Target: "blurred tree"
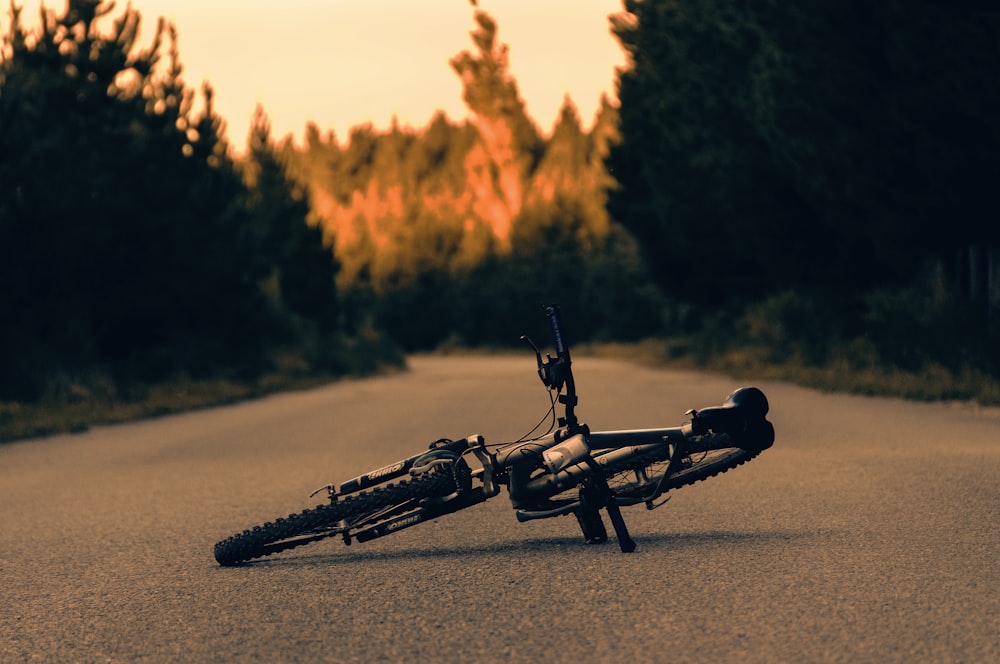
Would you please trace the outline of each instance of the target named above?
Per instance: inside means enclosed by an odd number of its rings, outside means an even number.
[[[332,134],[322,138],[316,131],[308,135],[304,150],[287,149],[290,175],[309,187],[312,210],[321,221],[328,239],[337,237],[337,257],[342,266],[338,279],[341,289],[365,284],[378,291],[410,279],[424,269],[447,271],[475,263],[491,250],[491,239],[483,234],[488,227],[472,214],[473,196],[468,192],[466,157],[476,138],[475,130],[467,125],[452,125],[443,114],[438,114],[422,132],[394,127],[381,134],[368,125],[353,129],[348,144],[339,146]]]
[[[332,247],[325,243],[321,228],[311,218],[306,188],[290,179],[280,155],[271,138],[270,122],[262,107],[257,106],[252,120],[244,169],[245,178],[249,191],[250,225],[272,268],[278,291],[274,295],[280,305],[295,315],[315,321],[325,333],[336,329],[338,314],[335,278],[338,267]]]
[[[614,183],[608,176],[603,162],[610,138],[606,128],[615,126],[615,110],[604,101],[593,130],[589,133],[582,129],[577,111],[571,100],[566,98],[551,136],[545,144],[543,156],[532,174],[525,198],[525,210],[516,221],[513,231],[517,242],[523,249],[532,234],[544,235],[544,230],[537,224],[547,225],[572,220],[576,227],[571,236],[577,244],[584,248],[592,248],[601,243],[610,231],[606,202],[607,189]],[[573,200],[578,213],[568,216],[558,213],[567,200]],[[538,236],[535,243],[543,241]]]
[[[527,114],[516,83],[508,72],[508,47],[496,42],[497,28],[495,20],[485,12],[476,9],[474,17],[479,27],[471,35],[479,53],[464,51],[451,60],[451,65],[463,82],[465,103],[474,114],[474,124],[478,131],[479,142],[467,159],[470,184],[477,199],[476,214],[490,224],[501,248],[509,248],[511,224],[522,209],[525,185],[530,174],[534,169],[544,147],[536,127]]]
[[[392,127],[379,133],[369,125],[355,128],[342,146],[333,135],[308,126],[304,148],[290,151],[290,173],[310,186],[313,209],[337,240],[337,254],[344,267],[338,281],[355,318],[359,315],[358,301],[368,300],[376,321],[409,350],[432,348],[450,338],[474,344],[516,342],[517,330],[539,301],[554,299],[589,310],[586,338],[636,337],[651,333],[658,323],[660,302],[631,238],[623,229],[610,223],[605,206],[607,190],[615,184],[603,164],[611,144],[617,139],[617,109],[604,98],[592,131],[584,131],[573,102],[567,98],[550,138],[542,137],[529,117],[509,71],[506,46],[497,42],[497,24],[486,13],[475,11],[474,48],[453,58],[450,64],[462,80],[473,120],[455,125],[440,113],[420,132]],[[587,304],[596,302],[615,305],[600,312]]]
[[[202,111],[192,113],[192,93],[183,86],[174,29],[160,21],[149,49],[137,48],[140,15],[131,9],[112,19],[112,4],[92,0],[69,0],[64,15],[44,10],[37,30],[25,31],[16,8],[0,53],[0,305],[5,323],[0,330],[0,362],[6,369],[0,381],[0,397],[38,397],[54,375],[109,371],[123,377],[153,378],[181,370],[194,373],[258,365],[263,338],[256,333],[264,316],[258,281],[265,267],[246,228],[245,189],[228,156],[220,119],[213,113],[211,91],[206,86]],[[171,40],[166,64],[161,63],[164,36]],[[98,24],[111,27],[106,35]]]
[[[677,295],[711,304],[726,298],[755,298],[792,284],[815,285],[830,291],[858,291],[876,284],[911,281],[929,257],[950,257],[956,248],[974,242],[997,244],[998,229],[990,185],[1000,177],[1000,153],[995,119],[1000,103],[1000,84],[993,73],[1000,64],[1000,6],[977,2],[941,3],[930,0],[872,3],[826,0],[800,7],[772,1],[749,4],[728,0],[625,0],[625,11],[613,19],[613,30],[629,54],[629,65],[618,74],[622,140],[610,153],[607,165],[620,185],[610,196],[611,215],[635,233],[660,283]]]
[[[805,244],[824,233],[811,227],[806,207],[779,177],[739,100],[746,98],[752,69],[753,41],[740,10],[730,0],[710,0],[696,5],[684,0],[658,0],[639,2],[625,1],[626,12],[613,17],[613,30],[628,53],[629,65],[618,76],[622,141],[611,148],[607,167],[620,186],[609,194],[610,215],[634,233],[659,284],[677,296],[707,302],[758,295],[771,287],[771,273],[810,250]],[[817,252],[830,245],[821,242]]]

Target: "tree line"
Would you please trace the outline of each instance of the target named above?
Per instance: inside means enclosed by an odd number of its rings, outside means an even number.
[[[537,303],[561,301],[577,340],[629,340],[668,334],[714,335],[725,343],[766,344],[775,359],[821,364],[846,348],[862,348],[873,361],[914,369],[927,362],[971,363],[1000,373],[996,347],[1000,300],[997,224],[989,185],[997,180],[997,10],[981,4],[820,2],[806,9],[770,2],[749,5],[728,0],[627,0],[610,25],[629,57],[617,78],[618,102],[605,99],[588,129],[569,98],[550,133],[536,127],[519,95],[494,19],[475,9],[472,45],[448,63],[462,82],[470,119],[453,123],[440,114],[422,129],[356,127],[344,139],[310,124],[301,143],[272,137],[265,110],[257,109],[244,155],[234,157],[207,85],[197,94],[184,84],[175,28],[160,20],[151,45],[137,44],[140,13],[129,8],[118,16],[101,0],[69,0],[64,14],[47,11],[36,31],[23,29],[16,8],[0,54],[0,304],[6,324],[0,328],[0,399],[37,398],[89,375],[120,383],[159,380],[175,374],[253,376],[282,364],[308,371],[347,371],[361,338],[378,344],[383,334],[404,350],[517,343],[522,332],[546,338]]]
[[[354,320],[369,316],[407,350],[430,349],[445,341],[462,345],[512,345],[524,331],[538,330],[538,303],[556,301],[580,317],[580,340],[638,339],[660,330],[661,295],[649,277],[633,238],[606,214],[606,193],[614,184],[603,163],[618,134],[618,109],[605,98],[590,130],[585,130],[572,100],[567,98],[551,134],[544,135],[529,116],[508,67],[506,47],[498,40],[498,26],[486,12],[475,12],[474,47],[455,56],[449,64],[462,81],[471,119],[456,124],[439,114],[423,129],[355,127],[345,142],[311,124],[300,147],[287,138],[280,147],[294,179],[310,190],[314,213],[335,247],[342,268],[337,281]]]
[[[618,76],[622,137],[606,161],[620,186],[611,192],[608,211],[637,237],[658,284],[702,306],[764,302],[769,334],[786,340],[778,346],[840,350],[836,341],[868,343],[887,364],[913,367],[930,360],[982,366],[995,373],[1000,369],[996,340],[1000,318],[1000,224],[993,187],[1000,179],[1000,81],[992,73],[1000,63],[1000,7],[990,3],[889,0],[877,3],[822,0],[802,6],[776,2],[744,3],[728,0],[625,0],[625,11],[614,19],[613,30],[629,55],[629,66]]]
[[[0,398],[34,399],[82,381],[110,385],[155,381],[181,373],[194,377],[221,375],[250,376],[263,370],[275,348],[310,343],[319,350],[336,317],[335,261],[317,228],[305,224],[308,206],[303,193],[287,176],[274,150],[264,114],[257,115],[245,162],[236,163],[223,136],[223,120],[214,112],[212,87],[201,89],[199,110],[195,110],[196,94],[184,85],[175,28],[160,19],[148,47],[136,43],[141,17],[131,8],[111,17],[112,4],[92,0],[70,0],[64,14],[44,9],[38,29],[26,30],[15,6],[0,60],[0,297],[4,322],[0,329]]]

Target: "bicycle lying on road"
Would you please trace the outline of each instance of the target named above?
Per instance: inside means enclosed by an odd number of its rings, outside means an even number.
[[[436,440],[427,450],[337,485],[324,486],[311,495],[326,491],[329,503],[247,530],[217,543],[213,550],[219,565],[231,566],[337,535],[347,544],[372,540],[490,500],[505,486],[519,522],[574,514],[587,543],[605,543],[609,537],[600,510],[606,511],[622,552],[636,549],[619,508],[643,503],[650,510],[663,504],[666,492],[725,472],[752,459],[774,443],[774,428],[766,418],[769,407],[765,394],[753,386],[734,390],[721,406],[687,411],[689,419],[680,427],[593,432],[574,414],[578,404],[569,349],[564,337],[558,306],[545,306],[557,356],[542,360],[540,350],[527,338],[536,355],[538,373],[550,396],[552,425],[547,433],[506,443],[488,445],[482,436]],[[556,401],[564,407],[564,415],[556,419]]]

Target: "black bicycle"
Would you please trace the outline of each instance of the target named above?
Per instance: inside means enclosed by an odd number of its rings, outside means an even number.
[[[484,502],[500,493],[505,486],[519,522],[574,514],[588,543],[605,543],[609,537],[600,510],[606,511],[623,553],[636,549],[622,517],[620,507],[644,504],[649,510],[661,505],[667,492],[725,472],[752,459],[774,443],[774,428],[766,418],[769,407],[764,393],[753,386],[734,390],[721,406],[687,411],[689,419],[679,427],[667,428],[593,432],[574,414],[578,403],[569,348],[564,337],[557,305],[545,306],[557,356],[543,359],[538,348],[525,337],[535,352],[538,374],[550,393],[552,421],[549,432],[508,443],[490,445],[480,436],[436,440],[427,450],[337,485],[324,486],[311,495],[326,491],[328,503],[247,530],[215,544],[214,555],[220,565],[231,566],[337,535],[347,544],[372,540]],[[556,401],[564,407],[563,416],[556,418]]]

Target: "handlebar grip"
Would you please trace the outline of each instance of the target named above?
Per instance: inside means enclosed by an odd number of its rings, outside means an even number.
[[[549,322],[556,352],[559,356],[564,356],[568,351],[562,332],[559,308],[557,304],[545,305],[545,312]]]

